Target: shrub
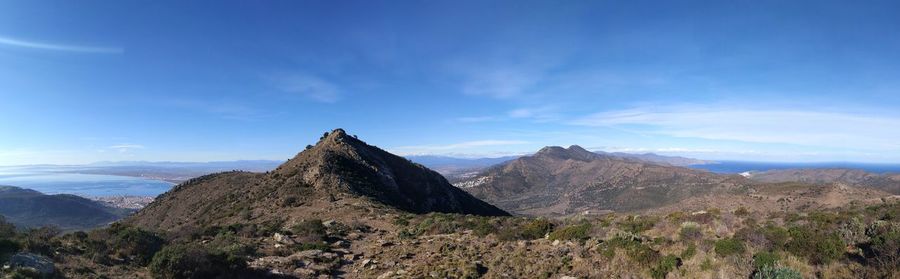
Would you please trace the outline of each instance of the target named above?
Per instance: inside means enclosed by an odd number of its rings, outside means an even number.
[[[122,227],[114,225],[109,229],[115,233],[111,242],[111,246],[116,256],[130,261],[142,266],[148,264],[155,254],[161,249],[164,244],[163,239],[154,233],[133,227]]]
[[[654,217],[642,216],[644,217],[634,216],[628,216],[620,225],[622,230],[623,230],[637,234],[646,231],[650,229],[657,223],[658,219]]]
[[[281,205],[283,207],[292,207],[298,205],[298,198],[295,196],[287,196],[282,200]],[[248,219],[250,218],[246,218],[244,219]]]
[[[786,244],[786,249],[793,254],[801,257],[805,257],[813,264],[826,264],[841,257],[844,251],[844,245],[839,235],[834,232],[825,232],[807,227],[791,227],[788,231],[792,239]]]
[[[409,217],[404,215],[402,215],[395,217],[395,219],[393,220],[393,224],[399,226],[407,226],[410,224],[409,221],[410,218]]]
[[[683,250],[680,256],[682,259],[686,260],[690,260],[696,253],[696,245],[692,244],[691,244],[684,250]]]
[[[765,238],[769,241],[769,245],[774,249],[785,249],[785,247],[790,238],[789,231],[783,228],[770,224],[760,229]]]
[[[526,239],[528,240],[542,238],[550,232],[554,227],[553,223],[545,219],[534,219],[526,223],[508,224],[497,232],[497,237],[501,240],[507,241],[514,240]]]
[[[53,256],[53,238],[60,234],[61,230],[55,227],[42,227],[35,229],[31,229],[25,233],[22,245],[23,250],[47,256]]]
[[[522,234],[522,238],[527,239],[533,239],[542,238],[550,232],[554,227],[553,223],[545,219],[537,219],[532,221],[525,224],[521,229]]]
[[[16,227],[12,224],[7,222],[4,216],[0,215],[0,238],[10,238],[15,236],[16,234]]]
[[[11,256],[17,252],[21,249],[19,243],[9,239],[0,239],[0,265],[8,260],[10,256]]]
[[[605,242],[613,249],[618,248],[625,250],[627,256],[636,262],[644,266],[652,266],[660,259],[659,253],[644,243],[638,238],[621,236],[617,236]]]
[[[589,234],[591,226],[590,223],[582,223],[584,224],[574,225],[568,226],[557,230],[550,233],[549,238],[552,240],[585,240],[589,238]]]
[[[755,272],[752,279],[802,279],[801,274],[797,271],[794,270],[787,267],[779,267],[768,265],[764,266]]]
[[[689,222],[682,223],[682,227],[679,233],[679,236],[682,241],[695,241],[702,238],[702,231],[697,223]]]
[[[495,233],[497,230],[489,221],[487,218],[479,218],[470,224],[471,228],[476,236],[480,236],[481,237],[489,235],[487,234]]]
[[[867,230],[867,233],[870,237],[871,241],[862,247],[868,260],[873,262],[877,265],[884,267],[895,267],[900,265],[900,225],[888,223],[882,221],[878,221]]]
[[[307,239],[311,241],[317,241],[323,239],[326,235],[326,228],[320,219],[309,219],[301,222],[295,225],[291,228],[291,232],[296,235],[302,238]]]
[[[778,262],[780,260],[780,256],[778,254],[771,252],[757,252],[753,257],[753,264],[754,268],[758,270],[766,266],[775,266]]]
[[[734,214],[737,216],[745,216],[749,214],[749,211],[744,207],[739,207],[738,209],[734,211]]]
[[[669,221],[673,224],[679,224],[686,220],[687,216],[684,212],[680,211],[676,211],[666,215],[665,219]]]
[[[157,253],[153,258],[150,264],[149,268],[154,278],[240,278],[240,274],[246,269],[246,264],[244,260],[239,258],[229,256],[223,253],[213,253],[200,246],[175,244],[167,246]]]
[[[738,239],[734,238],[729,238],[716,241],[714,245],[715,252],[719,255],[724,256],[728,256],[742,254],[744,253],[745,249],[743,242]]]
[[[704,261],[702,261],[700,265],[700,269],[703,271],[707,271],[712,269],[714,266],[712,260],[709,258],[705,258]]]
[[[652,278],[656,278],[657,279],[661,278],[665,278],[667,274],[673,270],[681,265],[681,260],[673,255],[668,255],[661,258],[657,264],[657,265],[651,268],[651,274]]]

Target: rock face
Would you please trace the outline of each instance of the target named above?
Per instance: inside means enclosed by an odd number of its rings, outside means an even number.
[[[738,176],[722,176],[703,171],[671,166],[652,164],[638,160],[594,153],[577,146],[566,148],[553,146],[544,148],[531,156],[527,156],[492,167],[469,179],[454,184],[480,198],[490,202],[510,212],[528,215],[564,215],[587,212],[618,211],[633,211],[666,205],[693,196],[729,192],[739,192],[746,181]]]
[[[438,212],[496,216],[509,215],[505,211],[480,200],[453,186],[439,174],[424,167],[365,143],[341,130],[337,129],[323,136],[317,144],[308,148],[269,173],[228,172],[210,175],[188,181],[177,186],[131,217],[127,222],[154,229],[173,230],[181,227],[242,222],[252,219],[316,215],[309,212],[325,205],[333,206],[337,200],[353,200],[352,204],[372,203],[372,207],[384,207],[414,213]]]
[[[12,256],[9,261],[9,264],[11,268],[31,269],[40,274],[46,276],[54,274],[56,271],[53,261],[46,257],[40,255],[29,253],[19,253]]]
[[[799,182],[819,184],[828,184],[837,183],[854,187],[866,187],[880,190],[900,196],[900,175],[896,174],[880,174],[872,173],[857,169],[785,169],[783,170],[773,170],[762,172],[753,172],[748,175],[753,180],[772,183],[789,182]]]

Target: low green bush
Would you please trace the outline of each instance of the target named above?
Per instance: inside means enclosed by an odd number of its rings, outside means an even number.
[[[760,229],[760,231],[763,235],[769,242],[770,248],[780,250],[784,250],[786,245],[790,238],[790,234],[787,229],[770,224],[768,224]]]
[[[192,245],[173,244],[165,247],[154,256],[149,266],[151,274],[154,278],[170,279],[179,278],[240,278],[240,274],[246,270],[246,263],[245,259],[228,255],[224,253],[216,252],[212,252],[200,246]]]
[[[681,265],[681,259],[680,259],[673,255],[668,255],[661,258],[655,266],[651,268],[651,277],[655,279],[664,279],[668,273]]]
[[[787,251],[797,256],[807,258],[813,264],[827,264],[839,258],[844,254],[845,246],[840,236],[835,231],[827,232],[806,226],[801,227],[791,227],[788,231],[792,239],[786,245]]]
[[[515,220],[505,225],[497,231],[497,238],[504,241],[523,240],[530,240],[544,237],[553,230],[554,224],[545,219],[535,219],[533,220]]]
[[[15,236],[16,234],[16,227],[11,223],[7,222],[4,216],[0,215],[0,238],[10,238]]]
[[[660,220],[656,217],[644,216],[629,216],[619,224],[621,229],[633,233],[638,234],[648,230],[652,228]]]
[[[703,235],[701,229],[697,223],[687,222],[682,224],[681,230],[679,232],[679,237],[681,241],[692,242],[701,239]]]
[[[744,243],[740,240],[735,238],[730,238],[726,239],[717,240],[714,245],[714,249],[717,254],[721,256],[727,256],[743,254],[745,251],[745,247]]]
[[[21,247],[18,242],[16,242],[10,239],[0,239],[0,265],[1,265],[8,260],[10,256],[11,256],[17,252],[21,249]]]
[[[753,279],[802,279],[802,275],[797,271],[794,270],[787,267],[779,267],[768,265],[762,267],[753,274]]]
[[[689,260],[695,256],[697,251],[696,245],[692,244],[691,244],[686,248],[684,249],[680,255],[681,258],[685,260]]]
[[[553,223],[545,219],[536,219],[527,223],[521,227],[521,232],[522,238],[527,239],[536,239],[545,237],[554,227]]]
[[[320,219],[311,219],[309,220],[305,220],[291,227],[291,232],[305,240],[314,241],[320,240],[325,238],[327,232],[325,227]]]
[[[867,235],[871,240],[862,246],[867,260],[879,266],[890,268],[900,266],[900,224],[878,221],[867,229]]]
[[[589,238],[589,236],[591,225],[590,223],[582,223],[584,224],[572,225],[568,226],[554,231],[550,233],[549,238],[551,240],[585,240]]]
[[[165,242],[160,236],[154,233],[134,227],[123,226],[116,223],[108,230],[113,233],[112,237],[109,241],[114,254],[119,258],[123,259],[141,266],[148,264],[153,257],[155,253],[162,249]]]
[[[631,260],[644,266],[654,266],[660,258],[660,254],[638,238],[618,236],[604,242],[612,249],[622,249]]]
[[[754,268],[758,270],[766,266],[774,266],[780,261],[780,257],[778,254],[771,252],[757,252],[753,257],[753,261],[752,261]]]

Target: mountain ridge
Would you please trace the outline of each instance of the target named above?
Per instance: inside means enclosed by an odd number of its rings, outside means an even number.
[[[723,192],[743,191],[742,186],[748,182],[739,176],[721,176],[699,170],[648,163],[640,160],[590,152],[576,144],[567,148],[552,146],[544,147],[533,155],[527,156],[485,169],[478,175],[455,184],[476,196],[514,213],[539,216],[572,214],[577,212],[628,211],[645,209],[673,202],[692,196]]]
[[[130,218],[126,222],[150,228],[171,230],[186,226],[199,226],[251,221],[260,222],[276,218],[298,219],[311,215],[328,215],[336,211],[371,212],[371,211],[424,213],[438,212],[498,216],[509,215],[505,211],[480,200],[453,186],[440,174],[350,136],[341,128],[324,135],[315,145],[309,147],[268,173],[226,172],[199,177],[178,185]]]

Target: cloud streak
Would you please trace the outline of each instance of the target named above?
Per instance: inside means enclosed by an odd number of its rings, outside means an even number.
[[[438,154],[457,153],[475,148],[494,146],[516,145],[525,144],[529,142],[517,140],[479,140],[477,141],[470,141],[441,145],[427,145],[405,146],[396,147],[391,149],[392,152],[404,155]]]
[[[276,88],[284,92],[298,94],[313,100],[324,103],[335,103],[341,98],[341,92],[338,86],[317,76],[301,74],[294,74],[269,79],[272,85]]]
[[[819,111],[788,109],[756,109],[729,107],[682,106],[666,109],[632,109],[602,112],[586,116],[568,123],[574,125],[600,127],[622,127],[643,132],[670,136],[719,140],[731,140],[747,142],[789,144],[843,148],[899,150],[900,145],[897,141],[900,136],[900,131],[892,127],[900,127],[900,117],[893,115],[877,115],[828,111]]]
[[[116,150],[120,153],[127,153],[135,149],[143,149],[146,147],[145,146],[137,144],[117,144],[119,145],[114,145],[107,147],[110,149]]]
[[[116,47],[84,46],[76,45],[59,44],[24,40],[13,38],[0,36],[0,45],[32,49],[68,52],[86,53],[109,54],[119,54],[124,52],[124,48]]]

